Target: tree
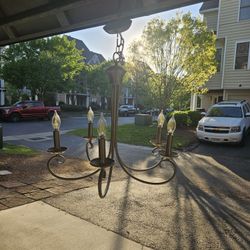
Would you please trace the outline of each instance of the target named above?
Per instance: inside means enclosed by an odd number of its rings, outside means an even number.
[[[108,109],[110,106],[110,102],[112,91],[112,87],[107,74],[106,72],[107,68],[113,64],[113,62],[111,61],[105,61],[100,64],[93,65],[89,65],[88,70],[89,68],[88,77],[88,85],[89,91],[93,94],[100,94],[101,98],[102,106],[103,110],[105,107],[105,98],[107,98],[108,104]]]
[[[125,65],[126,73],[124,81],[124,85],[132,89],[132,91],[134,98],[135,106],[150,106],[151,102],[151,97],[149,89],[149,78],[152,73],[152,71],[145,61],[143,61],[143,57],[141,57],[140,52],[141,46],[139,42],[134,42],[130,45],[129,50],[129,56],[128,61]]]
[[[216,71],[216,65],[215,54],[216,50],[215,43],[215,35],[208,31],[204,22],[199,18],[192,17],[190,13],[182,15],[178,15],[167,22],[160,19],[153,19],[146,26],[140,39],[137,43],[141,48],[140,57],[153,69],[154,73],[150,75],[149,84],[152,97],[156,105],[160,108],[165,108],[174,103],[178,102],[178,96],[190,93],[200,93],[204,91],[203,86]]]
[[[70,41],[65,37],[56,36],[50,38],[42,39],[11,45],[5,49],[1,56],[3,60],[2,76],[7,82],[20,89],[21,89],[25,86],[31,90],[33,96],[37,94],[42,100],[47,91],[63,91],[69,89],[75,77],[83,70],[84,66],[82,54],[81,50],[76,49],[74,41]]]

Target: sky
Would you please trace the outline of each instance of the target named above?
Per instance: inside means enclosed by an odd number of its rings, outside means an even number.
[[[68,33],[66,34],[83,41],[89,49],[94,52],[102,54],[106,60],[112,59],[113,52],[115,51],[116,39],[116,35],[112,35],[108,34],[103,30],[103,26],[92,28],[77,31]],[[132,19],[132,25],[127,31],[122,34],[125,40],[125,49],[124,54],[126,58],[126,52],[129,45],[132,41],[140,37],[141,34],[148,21],[154,18],[159,18],[167,20],[175,16],[176,12],[181,12],[185,13],[190,12],[195,16],[199,15],[199,9],[201,6],[201,4],[190,5],[190,6],[168,11],[163,12],[148,16]]]

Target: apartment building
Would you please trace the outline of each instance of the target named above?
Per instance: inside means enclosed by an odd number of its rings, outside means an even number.
[[[209,30],[214,32],[217,37],[216,45],[217,49],[216,57],[218,62],[217,73],[205,84],[208,91],[205,95],[192,95],[191,100],[191,110],[202,109],[207,110],[212,105],[223,100],[248,100],[250,103],[250,0],[212,0],[210,1],[204,2],[200,9],[200,12],[203,16]]]

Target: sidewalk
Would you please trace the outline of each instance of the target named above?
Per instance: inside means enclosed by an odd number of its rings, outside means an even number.
[[[117,234],[92,224],[86,221],[71,215],[53,207],[43,202],[39,201],[34,203],[29,204],[3,211],[0,214],[1,227],[0,228],[0,249],[9,250],[25,250],[23,249],[47,250],[118,250],[117,246],[113,243],[119,243],[119,250],[149,250],[150,248],[145,247],[137,243],[127,239]]]

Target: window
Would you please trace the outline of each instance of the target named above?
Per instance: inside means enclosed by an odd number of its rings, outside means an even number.
[[[202,105],[200,104],[202,104],[201,99],[201,97],[199,96],[197,96],[197,103],[196,108],[201,108]]]
[[[216,51],[216,55],[217,67],[217,72],[220,72],[221,71],[221,67],[222,55],[222,48],[218,48]]]
[[[240,107],[212,107],[208,112],[207,117],[226,117],[241,118],[242,116],[242,111]]]
[[[241,0],[240,5],[239,21],[240,20],[245,20],[250,19],[250,0]]]
[[[249,67],[248,60],[249,62],[249,42],[245,42],[241,43],[237,43],[236,51],[235,68],[236,69],[248,69]]]

